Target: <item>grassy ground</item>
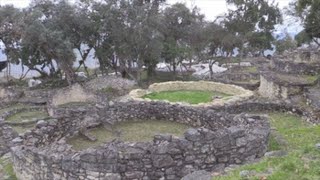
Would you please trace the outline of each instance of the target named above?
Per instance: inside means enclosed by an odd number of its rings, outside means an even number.
[[[48,117],[48,114],[44,111],[36,110],[38,111],[35,110],[31,111],[25,111],[14,114],[8,117],[6,120],[7,121],[18,123],[23,121],[25,120],[29,121],[35,119],[39,119]]]
[[[12,163],[10,160],[11,159],[3,158],[4,157],[0,158],[0,179],[3,180],[17,180],[17,176],[16,178],[13,168]]]
[[[215,177],[214,180],[237,180],[241,179],[260,180],[320,180],[320,150],[315,147],[315,144],[320,142],[320,126],[312,126],[303,122],[299,117],[292,115],[281,113],[270,113],[272,127],[287,141],[287,145],[279,145],[272,136],[269,145],[270,150],[277,150],[282,149],[288,152],[287,156],[275,158],[265,158],[258,163],[243,166],[233,171],[227,176]],[[241,178],[239,174],[243,170],[254,171],[255,173],[247,178]]]
[[[252,73],[258,73],[259,72],[257,67],[253,66],[248,66],[250,67],[245,67],[241,68],[241,71],[239,72]]]
[[[30,130],[34,128],[35,124],[30,124],[26,125],[19,125],[11,126],[13,129],[14,130],[18,133],[20,134],[24,133],[28,130]]]
[[[142,98],[148,98],[154,100],[167,100],[171,102],[186,102],[191,104],[195,104],[211,102],[212,101],[212,97],[219,96],[225,98],[223,97],[228,97],[229,95],[222,93],[218,92],[204,91],[188,91],[182,90],[184,91],[165,91],[156,93],[152,93],[145,96]]]
[[[118,123],[120,124],[115,125],[114,129],[120,131],[120,136],[107,130],[103,127],[94,128],[90,132],[90,134],[97,138],[97,141],[91,142],[87,140],[81,136],[77,136],[72,138],[68,140],[68,143],[72,145],[74,149],[79,150],[85,149],[91,147],[93,147],[112,140],[118,137],[124,141],[133,142],[137,142],[149,141],[153,140],[154,135],[159,134],[167,134],[165,133],[172,134],[178,136],[182,136],[185,131],[189,128],[189,126],[182,124],[174,122],[166,121],[162,121],[150,120],[148,121],[124,122]]]
[[[311,83],[315,82],[319,77],[318,75],[310,76],[312,75],[305,75],[304,78],[306,78],[307,81]]]

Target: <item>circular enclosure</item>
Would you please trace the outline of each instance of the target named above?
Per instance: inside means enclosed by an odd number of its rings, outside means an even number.
[[[182,81],[173,81],[171,82],[157,83],[150,85],[148,89],[138,89],[134,90],[129,93],[129,97],[134,100],[139,101],[156,101],[161,100],[173,104],[178,104],[190,106],[222,106],[226,104],[233,104],[233,103],[248,99],[254,95],[252,91],[247,90],[241,87],[233,85],[220,83],[216,82],[202,81],[190,81],[186,82]]]
[[[236,116],[227,114],[201,107],[183,106],[158,101],[152,102],[130,101],[128,102],[118,102],[102,109],[94,106],[70,108],[64,107],[54,111],[65,116],[57,120],[51,120],[43,122],[37,124],[36,128],[22,137],[20,144],[11,149],[15,171],[19,179],[108,179],[112,180],[123,179],[180,179],[187,174],[197,170],[203,170],[214,171],[219,170],[231,164],[242,164],[247,161],[262,157],[266,151],[270,127],[265,117],[251,115],[240,115]],[[142,120],[175,122],[191,126],[180,137],[170,134],[157,134],[150,141],[132,142],[127,142],[112,140],[97,146],[78,151],[66,142],[68,137],[75,134],[83,129],[85,124],[88,128],[93,125],[112,124],[127,122],[132,122]]]

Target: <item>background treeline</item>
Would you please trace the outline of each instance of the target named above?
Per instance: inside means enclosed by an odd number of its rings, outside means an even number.
[[[71,4],[63,0],[34,0],[27,8],[19,9],[12,6],[0,6],[0,40],[4,46],[3,51],[6,55],[8,62],[25,65],[31,70],[37,71],[43,76],[61,76],[65,74],[68,83],[72,84],[75,80],[75,72],[73,65],[75,58],[74,50],[78,51],[81,57],[80,65],[86,67],[86,62],[91,51],[95,51],[95,58],[99,61],[101,73],[106,73],[114,71],[130,75],[134,68],[138,75],[134,77],[139,80],[142,69],[146,69],[149,77],[154,74],[156,66],[159,62],[169,63],[172,71],[176,73],[176,68],[183,60],[206,61],[211,65],[214,63],[213,59],[218,56],[232,56],[237,48],[240,57],[250,55],[262,55],[265,49],[271,49],[275,39],[272,35],[274,25],[281,22],[281,12],[275,3],[264,0],[226,0],[233,7],[223,16],[218,18],[213,22],[206,21],[204,17],[197,8],[189,9],[183,4],[168,5],[164,0],[106,0],[102,1],[86,0]],[[301,14],[308,5],[303,4],[299,6]]]

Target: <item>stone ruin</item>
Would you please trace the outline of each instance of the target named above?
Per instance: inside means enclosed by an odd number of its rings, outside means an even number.
[[[164,101],[171,104],[179,104],[184,105],[201,107],[210,106],[216,106],[220,107],[226,104],[232,104],[243,101],[249,99],[253,97],[253,92],[251,91],[235,85],[225,84],[217,82],[201,81],[190,81],[186,82],[180,81],[169,81],[171,82],[157,83],[150,85],[148,89],[144,90],[145,89],[138,89],[134,90],[129,93],[129,98],[136,101],[152,101],[149,99],[145,99],[142,97],[150,93],[168,91],[190,90],[211,91],[220,92],[231,95],[231,96],[226,99],[215,99],[208,103],[191,104],[185,103],[180,103],[174,102]]]
[[[279,98],[285,100],[293,98],[298,95],[305,93],[308,89],[313,87],[318,84],[318,76],[320,72],[320,55],[318,51],[297,50],[297,51],[288,54],[283,56],[277,57],[271,60],[268,66],[270,68],[263,70],[265,71],[260,72],[260,83],[259,92],[261,96],[270,98],[275,99]]]
[[[13,132],[10,126],[0,124],[0,141],[5,143],[7,147],[0,147],[0,152],[7,152],[10,147],[15,171],[18,178],[26,180],[59,179],[108,179],[112,180],[123,179],[141,179],[145,180],[152,179],[180,179],[186,175],[201,170],[212,172],[220,172],[227,166],[245,163],[263,157],[266,151],[270,132],[270,126],[266,116],[256,115],[240,114],[244,112],[279,111],[289,111],[307,117],[307,121],[318,123],[319,121],[311,111],[275,101],[268,102],[245,98],[234,103],[226,103],[221,106],[214,105],[198,106],[192,106],[188,104],[172,103],[161,101],[151,101],[132,98],[106,103],[99,101],[104,98],[93,92],[88,97],[97,97],[93,99],[83,98],[91,101],[77,102],[71,96],[67,96],[74,87],[63,89],[57,93],[50,96],[48,107],[53,119],[38,121],[35,128],[20,135]],[[66,140],[83,132],[83,129],[88,129],[100,126],[109,126],[116,123],[150,119],[172,121],[188,125],[193,128],[188,129],[181,138],[168,134],[159,134],[154,136],[152,141],[144,142],[123,142],[116,138],[101,145],[83,150],[75,150]],[[150,89],[167,90],[168,86],[161,85],[152,85]],[[54,104],[54,98],[60,99],[65,98],[63,103]],[[182,88],[177,83],[173,83],[170,88]],[[224,90],[225,86],[218,86]],[[83,91],[87,91],[86,87]]]
[[[47,121],[39,121],[34,129],[19,136],[12,141],[11,150],[13,161],[14,169],[18,178],[26,180],[59,179],[108,179],[112,180],[123,179],[180,179],[184,176],[197,170],[220,171],[232,164],[241,164],[262,157],[267,150],[270,127],[266,116],[242,114],[237,115],[226,111],[226,106],[192,106],[187,104],[171,103],[160,101],[145,101],[130,99],[108,103],[101,103],[97,97],[95,101],[83,103],[74,103],[74,98],[65,94],[70,94],[71,86],[49,97],[59,99],[65,97],[63,104],[53,104],[54,100],[49,100],[48,108],[54,118]],[[168,134],[158,134],[153,137],[153,141],[145,142],[123,142],[116,138],[112,141],[100,145],[96,147],[78,151],[67,143],[67,139],[82,133],[84,129],[88,129],[100,126],[109,126],[120,122],[135,121],[138,120],[161,120],[172,121],[188,125],[193,128],[188,129],[181,138]],[[170,86],[177,88],[177,84]]]
[[[57,120],[38,123],[35,129],[23,135],[20,140],[16,140],[16,145],[12,149],[14,168],[19,179],[101,179],[108,179],[112,180],[121,179],[180,179],[184,176],[196,170],[218,171],[231,164],[241,164],[262,157],[266,151],[270,128],[268,121],[265,116],[245,115],[232,115],[220,113],[216,110],[196,107],[175,105],[163,102],[150,102],[130,101],[115,103],[111,106],[101,108],[91,104],[85,107],[69,108],[57,108],[56,117],[64,117]],[[95,148],[91,148],[78,152],[65,142],[67,138],[78,133],[87,116],[94,117],[88,127],[101,125],[107,122],[114,123],[139,119],[146,119],[167,120],[187,124],[193,127],[187,130],[183,137],[176,137],[169,134],[163,135],[156,135],[151,142],[122,142],[115,140],[101,145]]]

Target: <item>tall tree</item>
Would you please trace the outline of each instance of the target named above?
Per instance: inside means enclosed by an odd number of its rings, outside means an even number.
[[[282,20],[280,11],[277,4],[276,5],[274,1],[270,3],[268,0],[227,0],[228,4],[235,7],[235,10],[229,10],[229,11],[224,22],[225,27],[232,32],[233,32],[242,39],[240,50],[241,56],[244,48],[243,45],[248,45],[254,47],[259,46],[259,51],[266,49],[271,48],[271,44],[273,40],[272,32],[274,29],[274,25],[279,23]]]
[[[301,18],[303,20],[304,24],[305,31],[313,41],[314,42],[320,46],[320,43],[318,39],[320,38],[320,1],[318,0],[297,0],[295,5],[297,13]]]
[[[60,5],[65,3],[64,1],[60,1],[56,3],[48,0],[40,0],[38,1],[34,1],[31,7],[26,11],[30,12],[26,15],[23,25],[25,30],[22,35],[22,44],[23,52],[22,61],[26,64],[34,67],[34,63],[38,63],[44,67],[51,65],[52,72],[54,68],[52,61],[55,60],[59,69],[63,71],[69,84],[75,83],[75,75],[74,71],[72,67],[75,60],[75,56],[73,52],[73,45],[71,39],[66,32],[59,28],[56,19],[58,17],[60,8],[56,8]]]
[[[19,63],[20,53],[20,48],[21,32],[20,21],[22,20],[23,16],[22,11],[10,5],[5,5],[7,6],[0,6],[0,43],[4,44],[4,49],[1,49],[7,57],[8,65],[10,66],[10,63],[14,63],[18,64]],[[8,68],[10,71],[10,67]]]
[[[175,79],[177,66],[185,59],[188,59],[189,53],[192,49],[190,44],[190,34],[191,30],[197,23],[203,19],[203,16],[198,14],[199,13],[192,12],[184,4],[178,3],[169,7],[164,10],[163,19],[163,23],[165,27],[163,32],[164,36],[164,48],[162,54],[162,56],[168,64],[169,62],[172,67],[173,74]]]

